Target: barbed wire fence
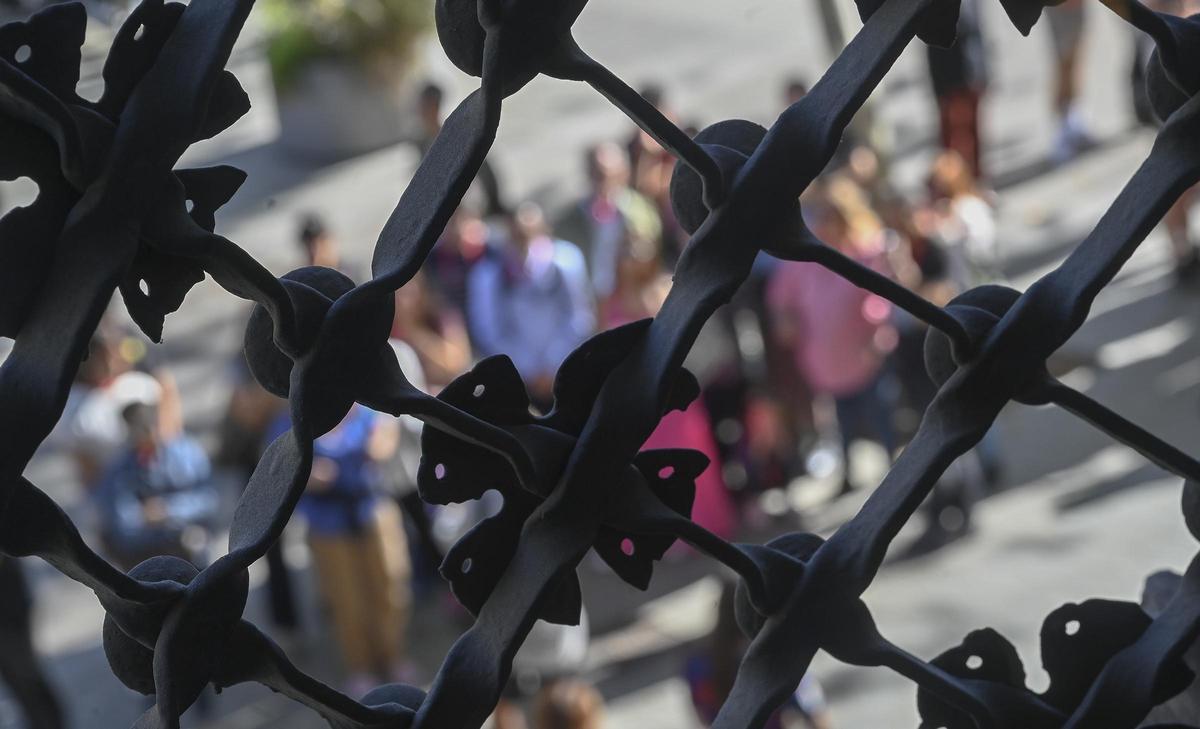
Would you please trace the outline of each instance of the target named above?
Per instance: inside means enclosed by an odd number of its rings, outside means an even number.
[[[1200,479],[1200,462],[1048,375],[1045,361],[1082,325],[1096,297],[1177,198],[1200,178],[1200,21],[1157,14],[1134,0],[1099,0],[1158,43],[1149,82],[1155,110],[1166,122],[1146,160],[1090,235],[1055,269],[1022,293],[995,285],[971,289],[941,309],[816,240],[799,216],[798,198],[831,159],[847,123],[912,39],[944,45],[954,40],[957,0],[858,0],[864,26],[808,96],[786,110],[769,130],[739,119],[716,123],[692,140],[574,42],[570,30],[587,0],[436,0],[437,27],[446,55],[482,83],[450,116],[378,238],[369,281],[358,285],[331,269],[308,267],[277,278],[215,230],[215,211],[234,195],[245,174],[230,167],[174,169],[188,145],[221,132],[249,109],[249,99],[224,65],[253,4],[250,0],[142,1],[115,37],[103,72],[104,96],[91,103],[75,93],[87,14],[79,4],[59,4],[0,30],[0,179],[29,176],[40,186],[37,200],[0,218],[0,335],[16,338],[0,379],[0,553],[40,557],[94,591],[106,611],[104,645],[112,670],[127,686],[157,698],[135,727],[173,728],[204,687],[256,681],[314,709],[336,728],[478,728],[498,701],[516,651],[537,619],[573,624],[582,603],[575,568],[593,547],[626,582],[645,588],[657,559],[680,538],[739,573],[738,623],[754,638],[714,728],[761,727],[822,650],[846,664],[886,668],[916,683],[923,728],[1132,728],[1193,680],[1181,657],[1200,632],[1200,561],[1194,560],[1170,600],[1154,619],[1133,603],[1094,600],[1062,606],[1047,618],[1041,633],[1049,689],[1034,693],[1012,646],[995,631],[980,630],[928,663],[881,636],[861,596],[880,569],[887,548],[947,466],[978,442],[1007,402],[1061,406],[1184,479]],[[409,384],[387,344],[394,293],[417,273],[492,146],[504,101],[539,74],[590,84],[678,157],[672,203],[692,237],[677,266],[670,294],[657,317],[597,335],[576,350],[557,373],[554,410],[535,418],[519,376],[506,356],[484,360],[432,399]],[[665,412],[689,405],[699,388],[681,364],[704,322],[743,283],[758,252],[822,265],[927,321],[926,365],[940,388],[916,436],[860,511],[828,539],[795,532],[764,545],[728,544],[688,519],[703,455],[687,450],[638,451]],[[62,413],[70,382],[115,291],[145,334],[159,341],[164,320],[205,275],[255,306],[244,345],[252,373],[266,389],[288,399],[293,428],[269,445],[234,512],[228,553],[203,570],[173,557],[156,557],[123,574],[90,549],[63,510],[21,474]],[[419,489],[430,503],[462,502],[500,488],[506,504],[455,544],[441,570],[476,621],[451,648],[429,691],[392,683],[356,702],[306,675],[243,616],[250,567],[278,539],[307,483],[314,438],[334,427],[354,403],[426,421]],[[1000,0],[1018,29],[1027,34],[1049,1]],[[1186,480],[1182,516],[1200,539],[1200,490]]]

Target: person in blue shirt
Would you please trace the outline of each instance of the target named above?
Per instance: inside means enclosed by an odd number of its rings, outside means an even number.
[[[348,677],[345,691],[358,699],[378,683],[408,680],[403,641],[408,622],[410,562],[403,525],[395,502],[383,493],[381,467],[388,463],[398,444],[397,420],[356,404],[338,425],[315,441],[313,462],[307,487],[296,509],[307,523],[308,541],[323,602],[328,609]],[[276,423],[270,435],[281,437],[290,425],[286,412]]]
[[[208,543],[219,508],[219,496],[213,484],[209,459],[200,444],[182,431],[165,427],[157,403],[135,402],[125,407],[121,413],[128,431],[128,442],[102,474],[95,496],[100,510],[102,541],[118,565],[127,570],[152,556],[164,554],[180,557],[203,567]]]
[[[469,280],[468,322],[480,356],[509,355],[526,384],[535,405],[544,409],[552,400],[553,377],[558,367],[570,352],[594,332],[596,321],[593,296],[583,255],[575,244],[551,237],[541,209],[533,203],[523,203],[510,220],[510,236],[499,255],[481,261],[472,269]]]

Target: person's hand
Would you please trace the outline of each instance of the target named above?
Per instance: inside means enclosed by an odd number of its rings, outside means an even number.
[[[313,491],[319,492],[330,490],[336,481],[339,470],[337,462],[329,458],[319,456],[314,458],[307,487]]]
[[[393,418],[385,418],[378,421],[373,428],[367,443],[367,454],[369,459],[374,462],[379,463],[386,461],[394,455],[400,443],[401,431],[399,421]]]
[[[142,501],[142,513],[144,521],[148,524],[153,525],[157,525],[166,521],[168,517],[165,499],[159,497],[151,497]]]
[[[912,227],[919,236],[923,238],[931,238],[937,235],[939,224],[939,215],[932,205],[920,205],[913,210],[911,214]]]

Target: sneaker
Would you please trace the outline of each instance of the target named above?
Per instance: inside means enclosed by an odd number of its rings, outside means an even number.
[[[1071,109],[1062,121],[1052,147],[1050,156],[1052,161],[1056,163],[1064,163],[1096,145],[1095,141],[1087,131],[1082,119],[1082,115],[1075,109]]]

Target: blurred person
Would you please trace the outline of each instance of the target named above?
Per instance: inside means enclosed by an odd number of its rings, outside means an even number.
[[[251,374],[243,354],[239,352],[230,366],[231,392],[222,423],[216,461],[220,465],[233,471],[238,481],[245,487],[253,474],[269,441],[267,437],[279,419],[286,416],[286,402],[263,389]],[[272,624],[288,633],[295,631],[300,625],[300,612],[296,601],[291,571],[284,558],[283,538],[273,541],[266,554],[268,603]],[[342,271],[340,245],[322,217],[312,211],[300,215],[297,237],[304,265],[326,267]]]
[[[1167,229],[1174,265],[1175,276],[1180,283],[1191,283],[1200,278],[1200,248],[1193,242],[1190,231],[1191,225],[1190,210],[1196,199],[1196,188],[1193,187],[1184,192],[1172,205],[1164,216],[1163,221]]]
[[[396,291],[394,315],[391,338],[405,342],[414,350],[419,360],[425,382],[435,393],[471,365],[471,346],[462,312],[451,306],[446,306],[430,286],[423,272],[418,272],[409,282]]]
[[[428,274],[428,284],[436,291],[444,305],[452,307],[464,316],[469,309],[468,300],[468,281],[471,270],[481,261],[496,252],[492,231],[473,205],[463,202],[456,210],[422,268]]]
[[[245,486],[256,468],[268,441],[267,436],[286,409],[286,403],[263,389],[250,373],[243,355],[238,353],[231,367],[232,389],[221,428],[217,463],[235,472],[237,480]],[[289,632],[299,627],[300,613],[295,596],[291,572],[284,557],[283,540],[279,538],[268,549],[265,560],[268,572],[267,584],[269,610],[272,622],[276,627]],[[304,265],[326,267],[342,271],[340,245],[322,217],[312,211],[300,215],[297,237]]]
[[[988,83],[988,68],[986,47],[980,25],[979,0],[964,0],[961,5],[955,42],[947,49],[930,44],[926,45],[930,78],[939,113],[941,147],[958,152],[967,163],[972,176],[978,178],[981,173],[982,143],[980,129],[980,105]]]
[[[406,518],[406,535],[411,557],[413,597],[418,599],[436,591],[442,584],[439,568],[445,553],[434,536],[433,516],[445,507],[426,504],[420,497],[417,485],[417,476],[421,455],[420,441],[423,429],[423,423],[409,415],[400,415],[396,421],[396,444],[392,455],[381,465],[380,473],[382,489],[394,499]],[[430,392],[421,359],[416,350],[406,341],[397,337],[395,329],[389,341],[405,378],[418,390]]]
[[[658,156],[663,150],[656,140],[638,126],[632,133],[626,145],[629,161],[636,187],[639,165],[645,160],[645,156]],[[675,121],[675,115],[665,102],[665,94],[663,88],[656,84],[647,84],[638,91],[639,95],[648,103],[670,120]]]
[[[1149,64],[1156,45],[1152,37],[1135,27],[1129,26],[1129,32],[1132,38],[1134,48],[1130,68],[1131,93],[1130,100],[1135,119],[1141,125],[1153,128],[1158,127],[1158,121],[1150,102],[1147,84],[1147,73]],[[1178,0],[1148,0],[1144,5],[1157,12],[1175,13],[1179,5]]]
[[[219,495],[213,481],[209,459],[198,442],[184,433],[181,419],[167,425],[160,416],[160,402],[132,402],[121,412],[128,431],[128,444],[106,470],[95,493],[101,516],[101,538],[109,554],[125,572],[153,556],[164,554],[184,559],[201,568],[207,565],[209,546],[219,510]]]
[[[948,150],[939,154],[933,164],[929,180],[929,187],[936,219],[937,235],[951,254],[952,269],[951,274],[963,289],[985,282],[997,280],[1000,276],[1000,259],[998,249],[996,211],[989,194],[981,189],[966,160],[954,150]]]
[[[672,411],[664,416],[642,447],[646,449],[687,448],[703,452],[711,463],[696,480],[696,494],[691,517],[694,521],[719,536],[731,537],[735,527],[732,502],[722,475],[722,460],[718,451],[703,398],[698,398],[684,411]],[[609,329],[657,315],[670,288],[670,277],[663,268],[658,247],[651,242],[632,239],[623,249],[618,264],[615,290],[601,306],[603,328]]]
[[[416,141],[422,157],[426,155],[434,140],[440,132],[443,120],[442,107],[444,100],[444,91],[440,86],[430,81],[420,88],[417,99],[417,116],[420,127],[420,134]]]
[[[927,248],[926,255],[935,256],[937,265],[944,268],[944,279],[938,286],[953,287],[955,294],[1002,278],[1000,247],[998,243],[996,213],[992,198],[968,173],[965,162],[954,151],[945,151],[936,158],[930,175],[929,188],[932,200],[913,214],[912,220]],[[1001,477],[1003,466],[1000,445],[1000,425],[995,425],[974,449],[986,481],[992,485]]]
[[[603,329],[608,329],[656,315],[671,288],[671,278],[661,264],[661,250],[657,241],[631,239],[624,242],[617,260],[615,284],[611,293],[600,302]]]
[[[251,374],[243,353],[239,351],[230,363],[229,374],[232,387],[219,433],[219,445],[215,460],[218,465],[231,471],[236,481],[244,488],[248,483],[261,458],[267,430],[286,405],[285,401],[266,391]],[[266,554],[268,604],[270,617],[274,626],[285,631],[293,631],[299,627],[300,619],[294,592],[291,572],[284,558],[282,537],[272,543]]]
[[[532,203],[523,203],[510,219],[509,235],[499,255],[480,262],[470,273],[468,321],[481,356],[508,354],[524,380],[535,406],[548,409],[553,401],[552,385],[557,368],[570,352],[594,332],[596,319],[584,256],[575,244],[551,236],[540,207]]]
[[[772,489],[786,489],[793,479],[805,473],[805,467],[799,458],[802,435],[798,427],[796,411],[811,405],[801,383],[796,383],[792,389],[776,389],[776,379],[753,384],[747,395],[744,419],[746,432],[744,457],[747,470],[747,479],[757,493]],[[747,517],[760,519],[765,515],[748,508]],[[794,398],[781,399],[776,395],[780,392],[796,393]]]
[[[894,197],[894,192],[879,155],[873,147],[867,144],[857,144],[849,150],[844,166],[840,170],[866,194],[868,204],[874,208],[884,201]]]
[[[590,189],[582,199],[568,209],[556,226],[557,234],[582,248],[595,294],[601,301],[612,293],[615,283],[617,260],[626,238],[659,239],[662,234],[662,225],[655,204],[630,187],[630,167],[626,154],[616,143],[606,142],[590,147],[585,160]]]
[[[905,256],[912,264],[897,271],[897,280],[926,300],[942,308],[963,289],[951,276],[949,257],[936,234],[935,224],[929,219],[934,215],[927,205],[909,205],[904,200],[893,200],[881,210],[885,222],[897,237],[897,245],[904,249]],[[937,386],[928,375],[924,358],[924,345],[928,328],[924,321],[897,307],[892,318],[898,334],[897,346],[892,356],[894,371],[900,386],[900,401],[897,411],[898,437],[906,441],[914,436],[925,411],[937,391]]]
[[[676,162],[674,155],[662,146],[651,136],[637,127],[627,145],[632,183],[632,188],[654,204],[662,224],[663,257],[668,266],[673,267],[687,242],[688,236],[676,219],[670,200],[669,188]],[[663,90],[657,86],[647,86],[639,93],[671,122],[677,122],[677,117],[673,110],[666,104]]]
[[[1084,122],[1079,103],[1079,64],[1086,27],[1085,18],[1085,3],[1081,0],[1064,0],[1060,4],[1046,7],[1045,14],[1050,30],[1057,62],[1056,79],[1055,109],[1059,119],[1059,128],[1052,147],[1051,159],[1056,162],[1065,162],[1094,144]]]
[[[88,355],[81,363],[71,386],[62,416],[50,439],[69,452],[80,483],[85,489],[93,490],[106,469],[127,442],[127,430],[121,412],[131,402],[157,402],[162,398],[164,382],[170,386],[174,381],[164,374],[162,380],[149,373],[134,368],[145,363],[146,346],[141,340],[125,335],[118,326],[106,320],[97,329],[89,343]],[[173,413],[169,407],[163,417],[172,417]]]
[[[842,490],[847,493],[853,486],[850,477],[850,445],[855,436],[866,435],[875,439],[892,458],[897,444],[891,418],[886,368],[887,357],[895,347],[896,333],[890,322],[892,306],[887,300],[865,291],[816,263],[786,261],[779,264],[768,286],[768,301],[775,316],[776,336],[795,346],[796,366],[815,393],[833,399],[845,465]],[[846,177],[836,176],[824,184],[822,192],[808,205],[812,230],[822,241],[853,259],[884,274],[891,275],[885,247],[885,230],[860,189]]]
[[[692,367],[700,345],[731,352],[716,357],[719,367],[697,367],[697,371],[716,370],[716,375],[705,376],[704,399],[712,419],[725,469],[726,481],[744,519],[754,528],[764,527],[769,517],[762,509],[760,495],[773,489],[784,488],[807,468],[801,455],[804,443],[815,433],[811,391],[796,369],[793,345],[776,336],[775,314],[767,302],[768,285],[781,261],[761,251],[753,262],[750,274],[725,306],[710,319],[688,360]],[[879,175],[878,159],[868,147],[860,146],[865,164],[855,168],[865,175]],[[843,140],[834,166],[849,165],[849,157],[854,156]],[[802,81],[789,82],[788,93],[801,98],[808,92]],[[789,393],[787,398],[779,398],[777,393]]]
[[[925,525],[923,533],[908,548],[906,556],[912,557],[930,552],[970,532],[973,507],[985,494],[987,474],[980,456],[981,448],[975,447],[959,458],[939,477],[924,505]],[[910,264],[898,278],[909,288],[936,305],[945,307],[963,289],[951,276],[950,257],[939,238],[928,233],[934,229],[924,218],[927,211],[920,207],[909,209],[906,217],[896,204],[889,212],[888,220],[895,221],[899,244]],[[914,435],[925,412],[939,389],[929,377],[924,356],[928,324],[897,307],[893,319],[898,335],[897,346],[892,356],[893,368],[899,382],[902,405],[897,411],[902,417],[906,439]],[[892,256],[894,268],[899,256]]]
[[[806,469],[800,456],[801,442],[812,430],[811,398],[806,385],[796,372],[794,353],[789,345],[771,334],[775,331],[774,314],[767,303],[767,288],[780,260],[760,252],[755,260],[749,277],[734,295],[729,306],[740,359],[742,409],[739,423],[744,430],[737,455],[746,472],[746,487],[754,493],[785,487]],[[748,518],[760,520],[763,516],[756,500],[746,500],[742,505]],[[787,398],[779,398],[777,393],[789,393]]]
[[[809,91],[809,86],[805,79],[798,77],[791,77],[785,81],[784,88],[784,96],[785,108],[790,106],[799,101],[807,95]]]
[[[946,301],[962,289],[950,278],[949,256],[938,236],[939,214],[927,200],[911,201],[901,194],[894,194],[878,203],[877,209],[881,222],[894,237],[899,255],[890,257],[897,280],[908,288],[916,290],[931,286],[934,279],[943,283],[948,288],[928,291],[926,297],[934,301]]]
[[[860,140],[865,134],[866,130],[859,129],[861,122],[857,117],[844,131],[828,168],[835,169],[844,166],[847,162],[850,151],[861,144]],[[799,77],[793,77],[786,80],[783,87],[783,99],[784,109],[791,107],[809,94],[809,86],[807,81]]]
[[[355,404],[338,425],[315,441],[313,460],[307,487],[296,508],[308,527],[308,542],[314,562],[320,596],[332,619],[334,632],[347,674],[346,692],[359,699],[378,683],[411,680],[405,659],[404,641],[409,615],[410,564],[404,528],[395,504],[381,493],[380,466],[393,456],[397,442],[396,420]],[[290,421],[285,412],[275,423],[270,438],[284,437]]]
[[[441,131],[444,119],[443,108],[445,94],[443,89],[435,83],[428,81],[420,90],[417,101],[417,112],[420,129],[416,144],[422,159],[426,156]],[[485,214],[491,216],[503,215],[507,209],[504,203],[499,179],[492,165],[485,159],[481,166],[473,184],[478,186],[486,202]]]
[[[0,680],[6,685],[24,717],[29,729],[61,729],[65,726],[64,713],[56,692],[47,678],[34,649],[32,637],[32,619],[33,600],[27,581],[17,559],[0,554]]]
[[[603,729],[603,700],[598,691],[588,683],[577,679],[554,682],[541,690],[534,702],[532,729]]]
[[[550,623],[543,621],[536,622],[514,657],[510,676],[501,697],[494,710],[492,729],[528,729],[524,707],[531,699],[536,709],[538,703],[557,684],[575,682],[586,664],[590,640],[590,624],[586,608],[581,608],[579,623],[573,626]],[[534,729],[541,719],[535,715]]]
[[[335,236],[330,231],[323,218],[312,212],[304,214],[301,218],[298,234],[298,242],[303,252],[305,265],[312,266],[320,266],[340,270],[341,264],[340,247]]]
[[[1194,187],[1181,194],[1164,216],[1163,221],[1168,233],[1177,280],[1182,283],[1192,282],[1200,278],[1200,248],[1192,241],[1190,231],[1190,210],[1196,199],[1196,188]],[[1182,2],[1178,0],[1159,0],[1151,4],[1151,8],[1157,11],[1185,17],[1200,12],[1200,3],[1193,0]],[[1149,107],[1149,91],[1143,83],[1140,88],[1135,87],[1134,93],[1144,101],[1145,106]],[[1147,64],[1154,46],[1151,41],[1143,52]],[[1165,120],[1153,119],[1153,125],[1160,126]],[[1155,117],[1151,108],[1150,117]]]
[[[697,717],[705,728],[711,726],[722,706],[731,694],[737,672],[750,642],[738,626],[735,613],[736,582],[732,579],[724,579],[716,613],[715,623],[701,650],[686,661],[684,672]],[[784,704],[769,717],[762,729],[782,729],[802,726],[808,729],[831,729],[832,723],[821,686],[810,674],[806,674],[796,689]]]
[[[701,387],[701,399],[709,420],[709,428],[716,440],[718,460],[722,468],[721,478],[742,516],[757,522],[762,515],[758,509],[758,496],[764,486],[774,486],[757,480],[758,473],[749,461],[751,434],[747,421],[751,388],[759,381],[761,353],[753,351],[758,334],[754,325],[746,319],[747,301],[753,301],[755,291],[752,279],[739,289],[730,305],[722,307],[704,324],[685,360],[685,367],[694,374]]]

